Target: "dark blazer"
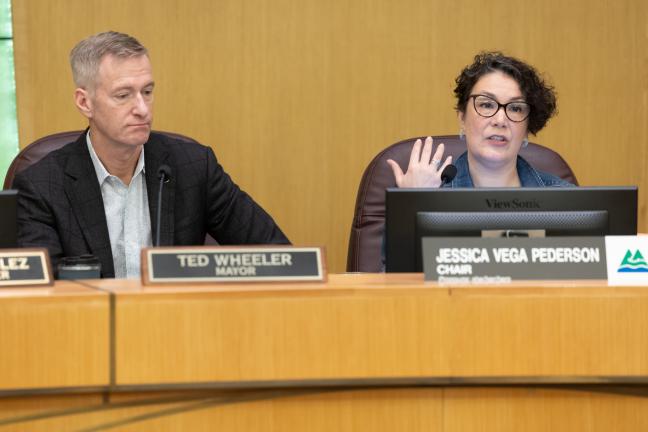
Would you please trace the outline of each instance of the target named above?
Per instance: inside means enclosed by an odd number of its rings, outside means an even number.
[[[180,141],[161,134],[152,133],[144,146],[146,182],[152,233],[157,229],[155,217],[158,199],[159,182],[157,178],[158,168],[165,163],[172,169],[171,179],[163,188],[160,230],[160,245],[202,245],[207,232],[221,244],[288,244],[288,240],[270,216],[231,180],[219,164],[211,148],[195,143]],[[20,247],[46,247],[49,251],[54,269],[60,257],[92,254],[98,258],[102,267],[102,277],[114,277],[112,254],[101,191],[83,133],[77,141],[47,155],[40,161],[16,175],[13,187],[19,190],[18,201],[18,242]]]

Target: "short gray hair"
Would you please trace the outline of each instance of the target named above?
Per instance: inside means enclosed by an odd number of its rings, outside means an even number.
[[[138,57],[144,55],[148,55],[147,49],[135,38],[126,34],[112,31],[108,31],[91,36],[78,43],[72,50],[70,54],[70,62],[74,81],[77,87],[89,89],[93,88],[96,82],[96,78],[101,60],[105,55],[113,55],[120,58]]]

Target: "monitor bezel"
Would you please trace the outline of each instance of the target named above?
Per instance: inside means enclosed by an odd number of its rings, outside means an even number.
[[[607,186],[603,187],[535,188],[441,188],[437,189],[417,188],[390,188],[386,189],[385,232],[385,263],[387,272],[420,272],[416,265],[416,248],[421,248],[420,244],[416,245],[416,217],[419,212],[468,211],[472,212],[551,211],[604,210],[608,212],[608,235],[637,235],[637,210],[638,190],[637,186]],[[495,201],[512,203],[517,199],[517,208],[493,205]],[[489,208],[487,199],[492,200]]]
[[[18,227],[17,218],[17,201],[18,191],[14,189],[10,189],[6,190],[0,190],[0,248],[17,248],[17,231]]]

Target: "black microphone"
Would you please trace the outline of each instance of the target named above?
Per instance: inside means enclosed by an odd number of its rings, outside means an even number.
[[[156,229],[155,246],[160,246],[160,236],[161,214],[162,192],[164,184],[170,182],[172,170],[168,165],[164,164],[159,167],[158,172],[158,178],[160,181],[158,197],[157,209],[156,222],[157,220]]]
[[[442,172],[441,174],[441,178],[442,182],[440,186],[441,187],[446,184],[452,181],[455,177],[457,173],[457,167],[452,164],[448,164]]]

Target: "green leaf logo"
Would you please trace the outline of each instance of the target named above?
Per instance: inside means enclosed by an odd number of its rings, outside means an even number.
[[[617,271],[621,273],[630,272],[648,272],[648,264],[641,253],[637,248],[633,255],[632,250],[628,249],[625,254],[623,259]]]

